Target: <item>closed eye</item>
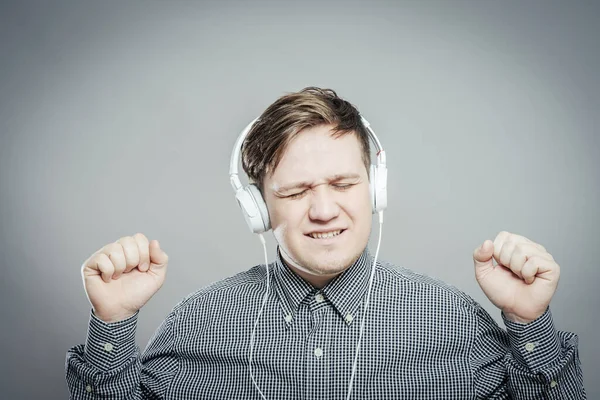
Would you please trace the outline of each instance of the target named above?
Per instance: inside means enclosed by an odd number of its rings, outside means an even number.
[[[355,184],[351,184],[346,183],[342,184],[333,184],[334,187],[339,190],[346,190],[353,186]]]
[[[345,183],[341,184],[339,183],[337,184],[332,184],[332,186],[337,189],[335,190],[343,191],[347,190],[356,184],[350,183]],[[294,200],[292,199],[297,199],[302,197],[307,193],[308,189],[300,192],[289,195],[284,197],[284,198]]]
[[[301,197],[308,191],[306,190],[299,192],[291,195],[285,196],[285,198],[290,199],[296,199]]]

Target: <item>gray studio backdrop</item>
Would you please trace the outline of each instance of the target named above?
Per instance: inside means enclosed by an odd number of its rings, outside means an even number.
[[[444,280],[474,296],[500,322],[500,316],[473,279],[472,249],[502,230],[522,234],[546,246],[563,268],[559,288],[551,304],[557,328],[578,333],[588,398],[600,398],[599,287],[600,117],[600,8],[597,2],[502,1],[437,1],[417,2],[298,1],[290,2],[2,2],[0,13],[0,207],[1,399],[67,399],[64,375],[65,352],[85,339],[90,308],[83,290],[79,268],[84,259],[105,244],[138,232],[159,240],[171,259],[166,285],[141,312],[136,339],[142,348],[170,309],[187,294],[207,284],[263,262],[260,241],[249,232],[235,202],[227,175],[231,148],[240,130],[280,95],[312,85],[333,88],[361,109],[388,151],[389,199],[382,239],[380,257]],[[273,259],[275,242],[268,234],[269,258]],[[373,231],[371,246],[376,245],[377,231]]]

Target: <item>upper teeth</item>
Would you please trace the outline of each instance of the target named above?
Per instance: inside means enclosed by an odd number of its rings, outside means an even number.
[[[322,233],[311,233],[310,236],[317,239],[328,238],[330,238],[336,236],[341,233],[341,230],[337,230],[335,231],[328,232]]]

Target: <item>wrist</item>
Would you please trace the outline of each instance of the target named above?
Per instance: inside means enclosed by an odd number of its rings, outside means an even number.
[[[524,318],[514,313],[509,312],[505,311],[502,311],[502,312],[506,319],[512,322],[523,324],[527,324],[535,320],[536,318],[532,319],[528,318]]]
[[[109,314],[100,313],[95,310],[92,310],[94,316],[98,319],[105,323],[114,323],[123,321],[128,319],[137,313],[135,312],[123,312],[119,313]]]
[[[505,320],[516,323],[521,324],[529,324],[540,319],[549,309],[549,305],[548,305],[542,309],[539,308],[534,310],[535,309],[526,310],[526,312],[517,313],[512,310],[505,308],[501,310],[503,316]]]

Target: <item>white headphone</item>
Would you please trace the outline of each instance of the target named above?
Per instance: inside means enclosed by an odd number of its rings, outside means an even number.
[[[240,161],[242,144],[254,124],[260,118],[256,118],[246,126],[239,136],[233,149],[230,162],[230,182],[234,190],[236,198],[241,209],[248,226],[253,233],[262,233],[271,229],[269,215],[266,204],[258,188],[255,184],[250,184],[244,188],[238,176],[238,165]],[[372,203],[372,214],[385,210],[387,204],[387,172],[385,152],[382,147],[378,139],[367,120],[361,116],[361,120],[376,148],[377,152],[377,163],[370,166],[370,179],[369,186]]]

